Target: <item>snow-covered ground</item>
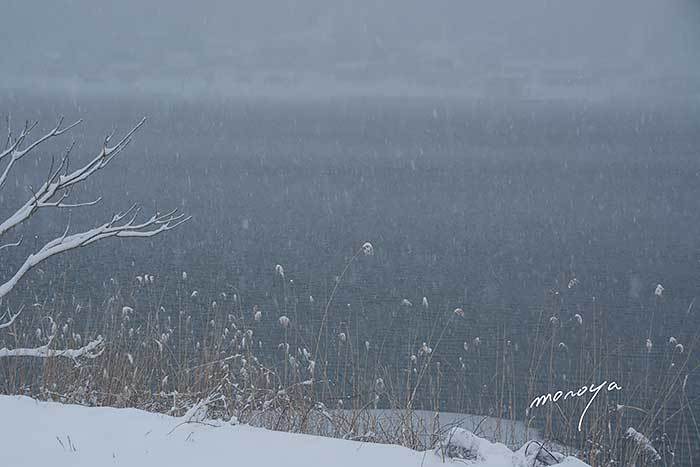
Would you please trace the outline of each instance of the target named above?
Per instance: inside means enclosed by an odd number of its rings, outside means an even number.
[[[41,402],[22,396],[0,396],[0,466],[14,467],[31,466],[74,467],[87,466],[91,467],[112,465],[181,467],[227,465],[266,467],[322,466],[333,465],[342,467],[399,466],[430,466],[456,462],[462,466],[465,460],[453,461],[432,451],[418,452],[401,447],[279,432],[222,422],[184,423],[183,419],[131,409],[96,408]],[[526,458],[523,449],[514,453],[501,444],[493,444],[464,431],[453,433],[453,442],[474,454],[477,460],[466,462],[480,467],[532,466],[534,449]],[[567,467],[586,466],[575,458],[566,458],[559,465]]]
[[[436,437],[454,427],[460,427],[473,432],[477,435],[493,442],[500,442],[513,449],[519,448],[529,440],[543,441],[541,430],[528,426],[521,420],[512,420],[480,415],[449,412],[437,412],[425,410],[412,410],[409,415],[404,411],[388,409],[366,409],[359,412],[343,409],[329,409],[322,412],[314,411],[305,415],[304,433],[348,439],[360,439],[364,441],[375,441],[375,436],[379,439],[385,438],[381,434],[393,433],[396,437],[399,431],[412,424],[411,432],[423,445],[430,445]],[[287,426],[278,422],[285,417],[282,409],[269,409],[263,412],[259,411],[246,419],[246,423],[265,428],[280,426],[282,430],[287,430]],[[564,453],[573,451],[560,445],[555,446]],[[356,428],[348,434],[348,428],[351,424]],[[298,431],[298,425],[294,425],[292,431]]]

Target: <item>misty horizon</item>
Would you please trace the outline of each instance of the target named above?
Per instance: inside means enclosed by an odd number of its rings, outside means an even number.
[[[690,1],[563,1],[436,2],[429,5],[414,1],[354,2],[234,2],[210,1],[193,6],[186,2],[127,2],[97,4],[80,0],[35,5],[14,0],[5,11],[0,41],[6,46],[0,61],[4,70],[0,88],[7,92],[28,91],[41,93],[142,95],[323,97],[328,96],[451,96],[475,98],[527,99],[690,98],[700,97],[700,5]]]

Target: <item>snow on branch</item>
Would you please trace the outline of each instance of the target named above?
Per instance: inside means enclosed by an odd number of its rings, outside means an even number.
[[[0,323],[0,330],[9,327],[14,323],[16,319],[22,312],[25,306],[21,306],[17,313],[13,314],[8,310],[8,312],[5,316],[9,316],[9,319],[3,323]],[[5,315],[0,319],[0,320],[4,319]]]
[[[26,357],[49,358],[60,357],[69,358],[75,360],[82,358],[95,359],[103,352],[103,338],[99,336],[84,346],[77,349],[53,349],[49,348],[54,336],[52,336],[47,344],[33,348],[20,348],[12,349],[4,348],[0,349],[0,358],[13,357]]]
[[[0,161],[10,156],[8,164],[0,176],[0,189],[3,187],[14,164],[38,146],[50,139],[60,135],[70,130],[82,122],[82,120],[78,120],[67,127],[61,129],[64,118],[62,115],[58,120],[57,124],[50,132],[28,144],[24,149],[20,149],[27,138],[38,122],[31,123],[27,121],[23,129],[17,138],[14,140],[8,122],[8,135],[5,149],[0,154]]]
[[[108,146],[113,134],[106,137],[102,149],[99,154],[82,167],[69,173],[68,169],[70,157],[73,145],[68,148],[56,169],[52,168],[47,179],[17,211],[0,224],[0,236],[28,219],[40,208],[67,208],[87,206],[97,204],[101,198],[86,203],[68,204],[62,202],[70,195],[68,189],[77,184],[84,181],[96,172],[104,168],[130,143],[135,132],[145,123],[146,119],[144,118],[136,125],[120,140],[113,146]],[[23,151],[13,151],[20,156],[13,155],[3,174],[5,178],[13,163],[34,147],[52,137],[61,134],[81,122],[79,121],[60,131],[61,119],[53,131],[38,140]],[[0,156],[0,160],[8,153],[9,149]],[[0,179],[0,189],[5,180]]]
[[[0,245],[0,251],[7,248],[15,247],[21,245],[22,241],[22,239],[21,237],[18,241],[2,245]]]
[[[14,228],[26,221],[40,209],[51,208],[77,208],[95,205],[101,201],[101,196],[91,201],[71,203],[65,200],[70,196],[71,189],[104,168],[128,146],[134,135],[145,122],[145,117],[113,145],[114,132],[105,138],[99,153],[78,169],[70,170],[70,156],[74,147],[74,142],[67,148],[59,162],[52,159],[50,168],[41,185],[36,190],[30,187],[31,195],[25,203],[4,220],[0,219],[0,238]],[[107,238],[147,238],[175,228],[191,218],[174,210],[163,214],[158,212],[145,220],[139,220],[140,209],[136,204],[127,210],[114,215],[106,222],[91,229],[76,233],[70,234],[70,221],[62,235],[46,243],[37,251],[29,255],[8,279],[0,285],[0,302],[33,267],[55,255],[85,246]],[[0,186],[0,190],[4,187],[15,164],[37,147],[49,140],[65,133],[81,123],[81,119],[65,127],[61,116],[55,127],[44,135],[30,142],[29,136],[38,123],[27,122],[15,138],[8,122],[8,133],[4,147],[0,153]],[[62,357],[74,359],[83,358],[96,358],[104,350],[101,336],[79,349],[56,349],[50,348],[55,336],[53,334],[45,345],[33,348],[0,349],[0,357],[37,357],[41,358]],[[20,308],[16,313],[8,312],[0,318],[0,330],[12,326],[24,308]],[[22,242],[21,236],[19,240],[0,243],[0,251],[12,247],[18,247]]]
[[[157,213],[144,222],[135,222],[140,209],[135,205],[125,212],[114,215],[112,220],[90,230],[69,235],[67,234],[68,230],[62,235],[47,243],[39,250],[28,257],[11,278],[0,286],[0,299],[12,290],[23,276],[38,264],[53,256],[63,252],[81,247],[109,237],[117,237],[121,238],[132,237],[147,238],[175,228],[192,218],[183,214],[177,214],[177,209],[161,215]]]

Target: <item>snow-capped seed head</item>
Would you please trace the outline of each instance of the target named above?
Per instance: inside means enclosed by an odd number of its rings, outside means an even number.
[[[652,348],[653,348],[653,344],[651,340],[652,339],[646,339],[646,348],[647,352],[651,352]]]
[[[568,347],[564,342],[560,342],[558,346],[559,350],[566,351],[568,351]]]
[[[278,263],[275,267],[275,271],[277,275],[278,275],[282,278],[284,278],[284,271],[283,267],[279,264]]]
[[[419,350],[419,355],[424,355],[429,354],[431,349],[430,348],[427,344],[426,342],[423,342]]]
[[[468,351],[469,350],[469,346],[467,342],[466,341],[463,343],[463,347],[465,351]]]
[[[555,316],[551,316],[553,317],[550,317],[550,323],[554,326],[555,326],[559,323],[559,319]]]
[[[377,379],[375,382],[375,390],[379,393],[380,393],[384,392],[385,388],[385,384],[382,378],[377,378]]]
[[[577,278],[573,278],[569,281],[568,286],[568,288],[571,289],[577,285],[578,285],[579,282]]]
[[[191,294],[191,298],[196,298],[198,296],[198,292],[197,290],[193,290]]]
[[[289,318],[288,317],[283,315],[279,318],[279,322],[282,327],[286,329],[289,326],[290,322]]]
[[[314,302],[314,298],[311,294],[309,297],[309,303],[313,304]]]
[[[369,242],[365,242],[362,247],[362,253],[366,256],[372,256],[374,253],[373,245]]]
[[[478,347],[479,346],[481,341],[480,342],[480,337],[475,337],[473,341],[473,344]]]
[[[340,332],[338,336],[340,341],[344,343],[345,342],[347,338],[345,333],[344,332]]]
[[[664,288],[661,284],[657,284],[657,285],[654,292],[657,297],[661,297],[663,293],[664,289]]]
[[[187,280],[187,272],[183,271],[182,274],[182,280],[185,281]]]
[[[141,285],[143,284],[143,277],[139,275],[140,276],[136,276],[136,280],[140,286]]]
[[[422,299],[422,305],[426,310],[429,306],[429,305],[427,297],[424,296]]]
[[[581,315],[577,313],[574,316],[575,321],[580,325],[582,325],[583,320]]]
[[[37,328],[35,332],[36,338],[39,339],[40,339],[42,335],[42,331],[41,328]]]
[[[679,353],[683,353],[684,351],[684,346],[681,344],[679,343],[675,345],[675,350],[679,352]]]
[[[370,343],[369,341],[365,341],[365,347],[368,352],[370,349]]]
[[[261,321],[262,315],[261,311],[256,311],[254,315],[254,320],[258,322]]]
[[[464,317],[465,313],[463,309],[460,307],[459,307],[454,310],[454,314],[461,317]]]
[[[411,355],[410,359],[412,363],[416,364],[415,363],[417,362],[417,358],[416,355]]]
[[[212,309],[216,309],[218,305],[216,301],[212,301],[211,306]]]
[[[669,338],[669,343],[670,345],[674,345],[677,344],[677,339],[673,336]]]
[[[412,301],[411,303],[408,299],[404,298],[401,303],[403,306],[408,307],[412,307]]]
[[[127,316],[132,313],[134,312],[133,308],[128,306],[124,306],[122,309],[122,314],[123,316]]]

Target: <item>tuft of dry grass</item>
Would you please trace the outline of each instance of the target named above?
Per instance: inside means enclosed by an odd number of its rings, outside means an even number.
[[[442,423],[441,414],[453,412],[493,417],[489,436],[514,447],[535,436],[569,448],[592,465],[679,465],[679,459],[697,459],[699,433],[691,384],[699,367],[695,351],[699,334],[681,329],[669,340],[670,328],[659,329],[651,322],[663,312],[664,302],[659,298],[646,336],[613,333],[614,319],[596,300],[578,300],[574,314],[566,306],[573,293],[565,290],[547,294],[540,308],[520,313],[523,320],[513,321],[512,310],[501,307],[461,307],[445,311],[432,310],[426,299],[408,297],[372,321],[364,319],[369,311],[349,313],[333,300],[342,283],[337,279],[325,299],[302,298],[301,288],[288,282],[280,265],[273,273],[275,288],[269,303],[250,303],[233,287],[215,294],[201,292],[195,274],[173,273],[171,277],[138,276],[123,286],[110,281],[100,302],[80,303],[66,299],[59,289],[52,289],[0,337],[0,345],[42,345],[54,331],[56,347],[75,347],[100,334],[106,341],[104,354],[93,360],[0,358],[0,391],[77,404],[136,408],[181,416],[203,401],[210,416],[281,430],[397,444],[416,449],[431,449],[453,422]],[[529,402],[537,395],[604,382],[617,381],[624,389],[618,393],[602,392],[586,414],[583,432],[577,430],[578,418],[589,399],[583,398],[530,410]],[[650,456],[648,446],[628,434],[630,426],[653,446],[659,457]],[[340,279],[366,251],[363,246],[347,264]]]

